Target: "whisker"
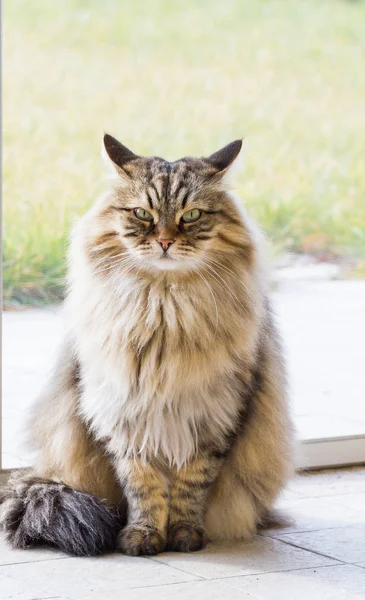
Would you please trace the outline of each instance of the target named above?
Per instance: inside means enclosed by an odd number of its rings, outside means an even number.
[[[221,281],[224,286],[231,295],[241,307],[244,311],[245,312],[247,312],[247,308],[242,302],[228,285],[226,281],[222,278],[212,266],[210,266],[206,263],[204,268],[208,269],[212,277],[219,283],[219,280]],[[217,276],[219,279],[218,281]]]
[[[222,263],[209,257],[208,259],[204,261],[206,265],[209,262],[220,268],[231,275],[233,277],[243,286],[249,297],[252,297],[252,293],[251,291],[245,283],[238,277],[236,273],[235,273],[225,265]]]
[[[124,256],[128,257],[128,256],[125,250],[124,251],[116,255],[111,256],[107,256],[100,259],[96,259],[97,264],[101,264],[108,261],[108,260],[115,259],[119,257]]]
[[[122,266],[132,264],[132,260],[134,264],[135,263],[134,259],[131,257],[126,257],[126,258],[119,260],[115,260],[105,267],[101,268],[102,269],[97,269],[92,272],[95,274],[99,274],[108,271],[114,267],[117,266]]]

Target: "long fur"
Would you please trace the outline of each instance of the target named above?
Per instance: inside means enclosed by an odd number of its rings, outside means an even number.
[[[60,549],[66,553],[78,556],[91,556],[113,551],[116,545],[117,534],[121,526],[121,522],[118,518],[117,514],[98,498],[75,490],[60,483],[51,482],[18,473],[0,493],[0,517],[6,538],[14,548],[23,549],[43,544],[49,545]]]
[[[29,489],[19,496],[24,508],[15,508],[17,526],[7,527],[8,537],[16,545],[28,545],[28,539],[41,539],[78,555],[111,549],[115,522],[108,510],[88,493],[123,508],[129,525],[117,543],[122,550],[131,554],[160,552],[167,542],[176,550],[196,549],[205,544],[204,524],[210,539],[241,539],[252,535],[264,520],[291,471],[291,427],[287,404],[285,375],[281,349],[268,298],[261,237],[228,188],[228,172],[241,145],[237,141],[207,159],[186,158],[171,164],[158,158],[143,159],[128,151],[109,135],[105,145],[116,172],[114,187],[84,216],[73,232],[69,265],[69,289],[65,305],[67,339],[52,380],[37,404],[30,431],[39,455],[34,473],[49,479],[29,502]],[[197,207],[202,211],[200,219],[188,226],[181,222],[182,214]],[[167,260],[157,242],[159,237],[175,239]],[[154,218],[148,223],[137,220],[133,208],[141,207]],[[4,508],[3,521],[9,523],[8,509]],[[70,491],[54,481],[70,486],[79,492]]]

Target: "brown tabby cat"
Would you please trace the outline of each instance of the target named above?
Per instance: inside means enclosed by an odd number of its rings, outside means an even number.
[[[65,304],[67,336],[52,379],[35,408],[31,431],[39,456],[34,470],[15,475],[2,495],[2,522],[7,537],[16,548],[45,542],[77,555],[91,555],[117,548],[130,555],[155,554],[164,550],[193,551],[205,546],[207,539],[243,539],[253,534],[266,517],[290,472],[291,436],[282,355],[267,296],[267,282],[261,263],[259,236],[229,189],[229,171],[242,146],[238,139],[207,158],[186,158],[170,163],[162,159],[138,157],[108,134],[103,143],[116,175],[113,188],[80,220],[72,236],[68,293]]]

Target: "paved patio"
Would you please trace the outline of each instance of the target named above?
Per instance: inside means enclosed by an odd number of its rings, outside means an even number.
[[[283,495],[278,505],[295,519],[295,525],[282,529],[268,530],[247,543],[210,545],[203,551],[190,554],[165,553],[153,558],[131,557],[116,554],[95,558],[72,558],[55,551],[42,549],[22,551],[14,551],[7,547],[0,533],[0,600],[57,600],[141,600],[145,598],[149,600],[197,600],[240,600],[244,598],[258,600],[364,600],[365,593],[365,468],[354,468],[349,470],[333,471],[297,476]]]
[[[114,554],[93,559],[68,557],[59,552],[45,549],[14,551],[9,548],[0,533],[0,599],[35,600],[58,599],[69,600],[104,599],[148,600],[183,599],[236,600],[247,597],[256,600],[364,600],[365,593],[365,468],[298,475],[283,493],[278,505],[294,519],[294,524],[285,528],[265,531],[247,543],[210,545],[203,551],[191,555],[167,553],[151,558],[135,558]],[[287,352],[295,422],[301,438],[365,434],[365,380],[364,376],[365,302],[365,282],[289,282],[282,282],[273,297]],[[5,313],[3,321],[3,467],[12,467],[30,463],[31,457],[23,447],[24,428],[27,412],[52,366],[57,346],[62,337],[63,325],[58,311],[50,309]]]

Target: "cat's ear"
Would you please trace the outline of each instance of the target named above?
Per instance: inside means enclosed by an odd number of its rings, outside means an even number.
[[[217,174],[224,175],[232,166],[239,154],[241,150],[242,146],[242,139],[238,139],[230,143],[211,155],[206,159],[209,163],[215,169]]]
[[[105,134],[103,140],[104,149],[107,156],[112,161],[113,165],[119,169],[124,170],[125,165],[139,157],[126,147],[122,144],[115,138],[109,134]]]

